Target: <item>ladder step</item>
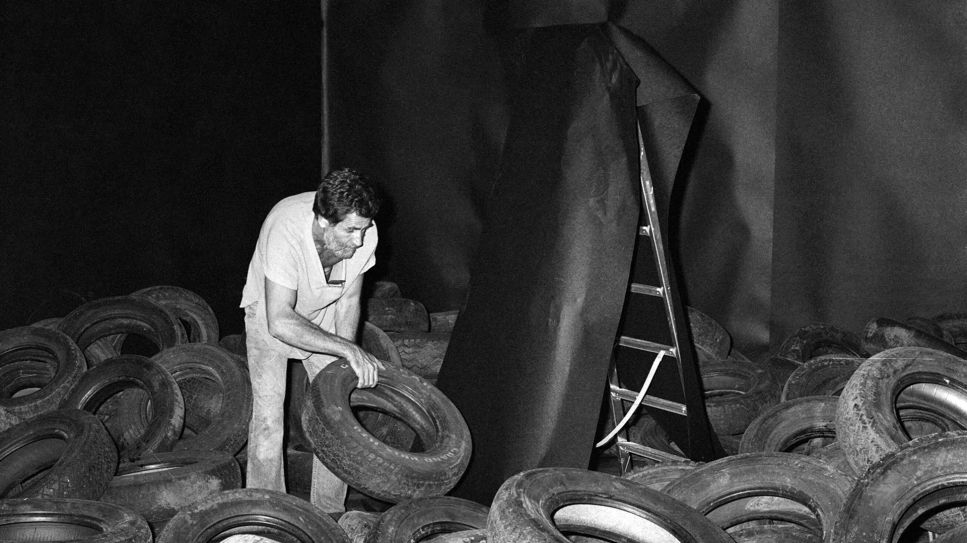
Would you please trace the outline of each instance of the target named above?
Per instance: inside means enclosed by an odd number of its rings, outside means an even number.
[[[662,461],[681,461],[690,459],[683,456],[677,455],[656,449],[618,437],[615,444],[621,450],[633,454],[661,462]]]
[[[674,347],[645,340],[624,336],[620,336],[618,344],[625,347],[650,352],[657,354],[664,351],[666,356],[678,358],[677,351]]]
[[[639,236],[646,236],[650,237],[652,232],[650,226],[639,226],[638,233]]]
[[[648,295],[658,297],[664,297],[664,288],[655,286],[638,283],[632,283],[630,289],[632,293]]]
[[[647,395],[642,399],[641,404],[645,405],[683,416],[687,416],[687,409],[685,405],[677,402],[673,402],[662,398],[645,394]],[[612,384],[610,390],[612,396],[627,401],[632,402],[637,400],[638,392],[629,390]]]

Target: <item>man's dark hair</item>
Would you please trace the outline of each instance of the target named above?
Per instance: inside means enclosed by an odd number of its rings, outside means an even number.
[[[361,217],[372,219],[378,213],[381,201],[375,182],[366,175],[354,169],[344,168],[330,171],[323,178],[316,193],[313,209],[314,215],[324,217],[328,222],[333,224],[342,221],[349,213],[355,213]]]

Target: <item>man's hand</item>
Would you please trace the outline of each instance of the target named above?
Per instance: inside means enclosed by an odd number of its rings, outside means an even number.
[[[378,371],[385,368],[381,361],[363,349],[353,344],[352,347],[347,354],[346,358],[350,365],[357,375],[358,379],[357,388],[370,388],[378,385]]]

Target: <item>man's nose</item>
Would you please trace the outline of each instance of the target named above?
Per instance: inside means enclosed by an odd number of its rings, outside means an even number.
[[[363,235],[362,233],[358,233],[353,236],[352,241],[354,245],[355,245],[357,249],[363,245]]]

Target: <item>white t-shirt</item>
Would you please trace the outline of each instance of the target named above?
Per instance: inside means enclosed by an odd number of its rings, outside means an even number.
[[[353,257],[335,264],[330,273],[330,280],[344,282],[332,285],[327,280],[312,237],[312,224],[315,219],[312,207],[315,195],[314,191],[287,197],[274,206],[263,223],[249,267],[240,306],[245,307],[256,302],[262,302],[261,309],[264,321],[264,282],[266,277],[278,284],[297,292],[295,311],[328,332],[335,332],[335,306],[344,293],[344,289],[375,264],[375,250],[379,239],[375,223],[365,233],[363,246],[357,249]],[[285,350],[293,349],[285,345]]]

